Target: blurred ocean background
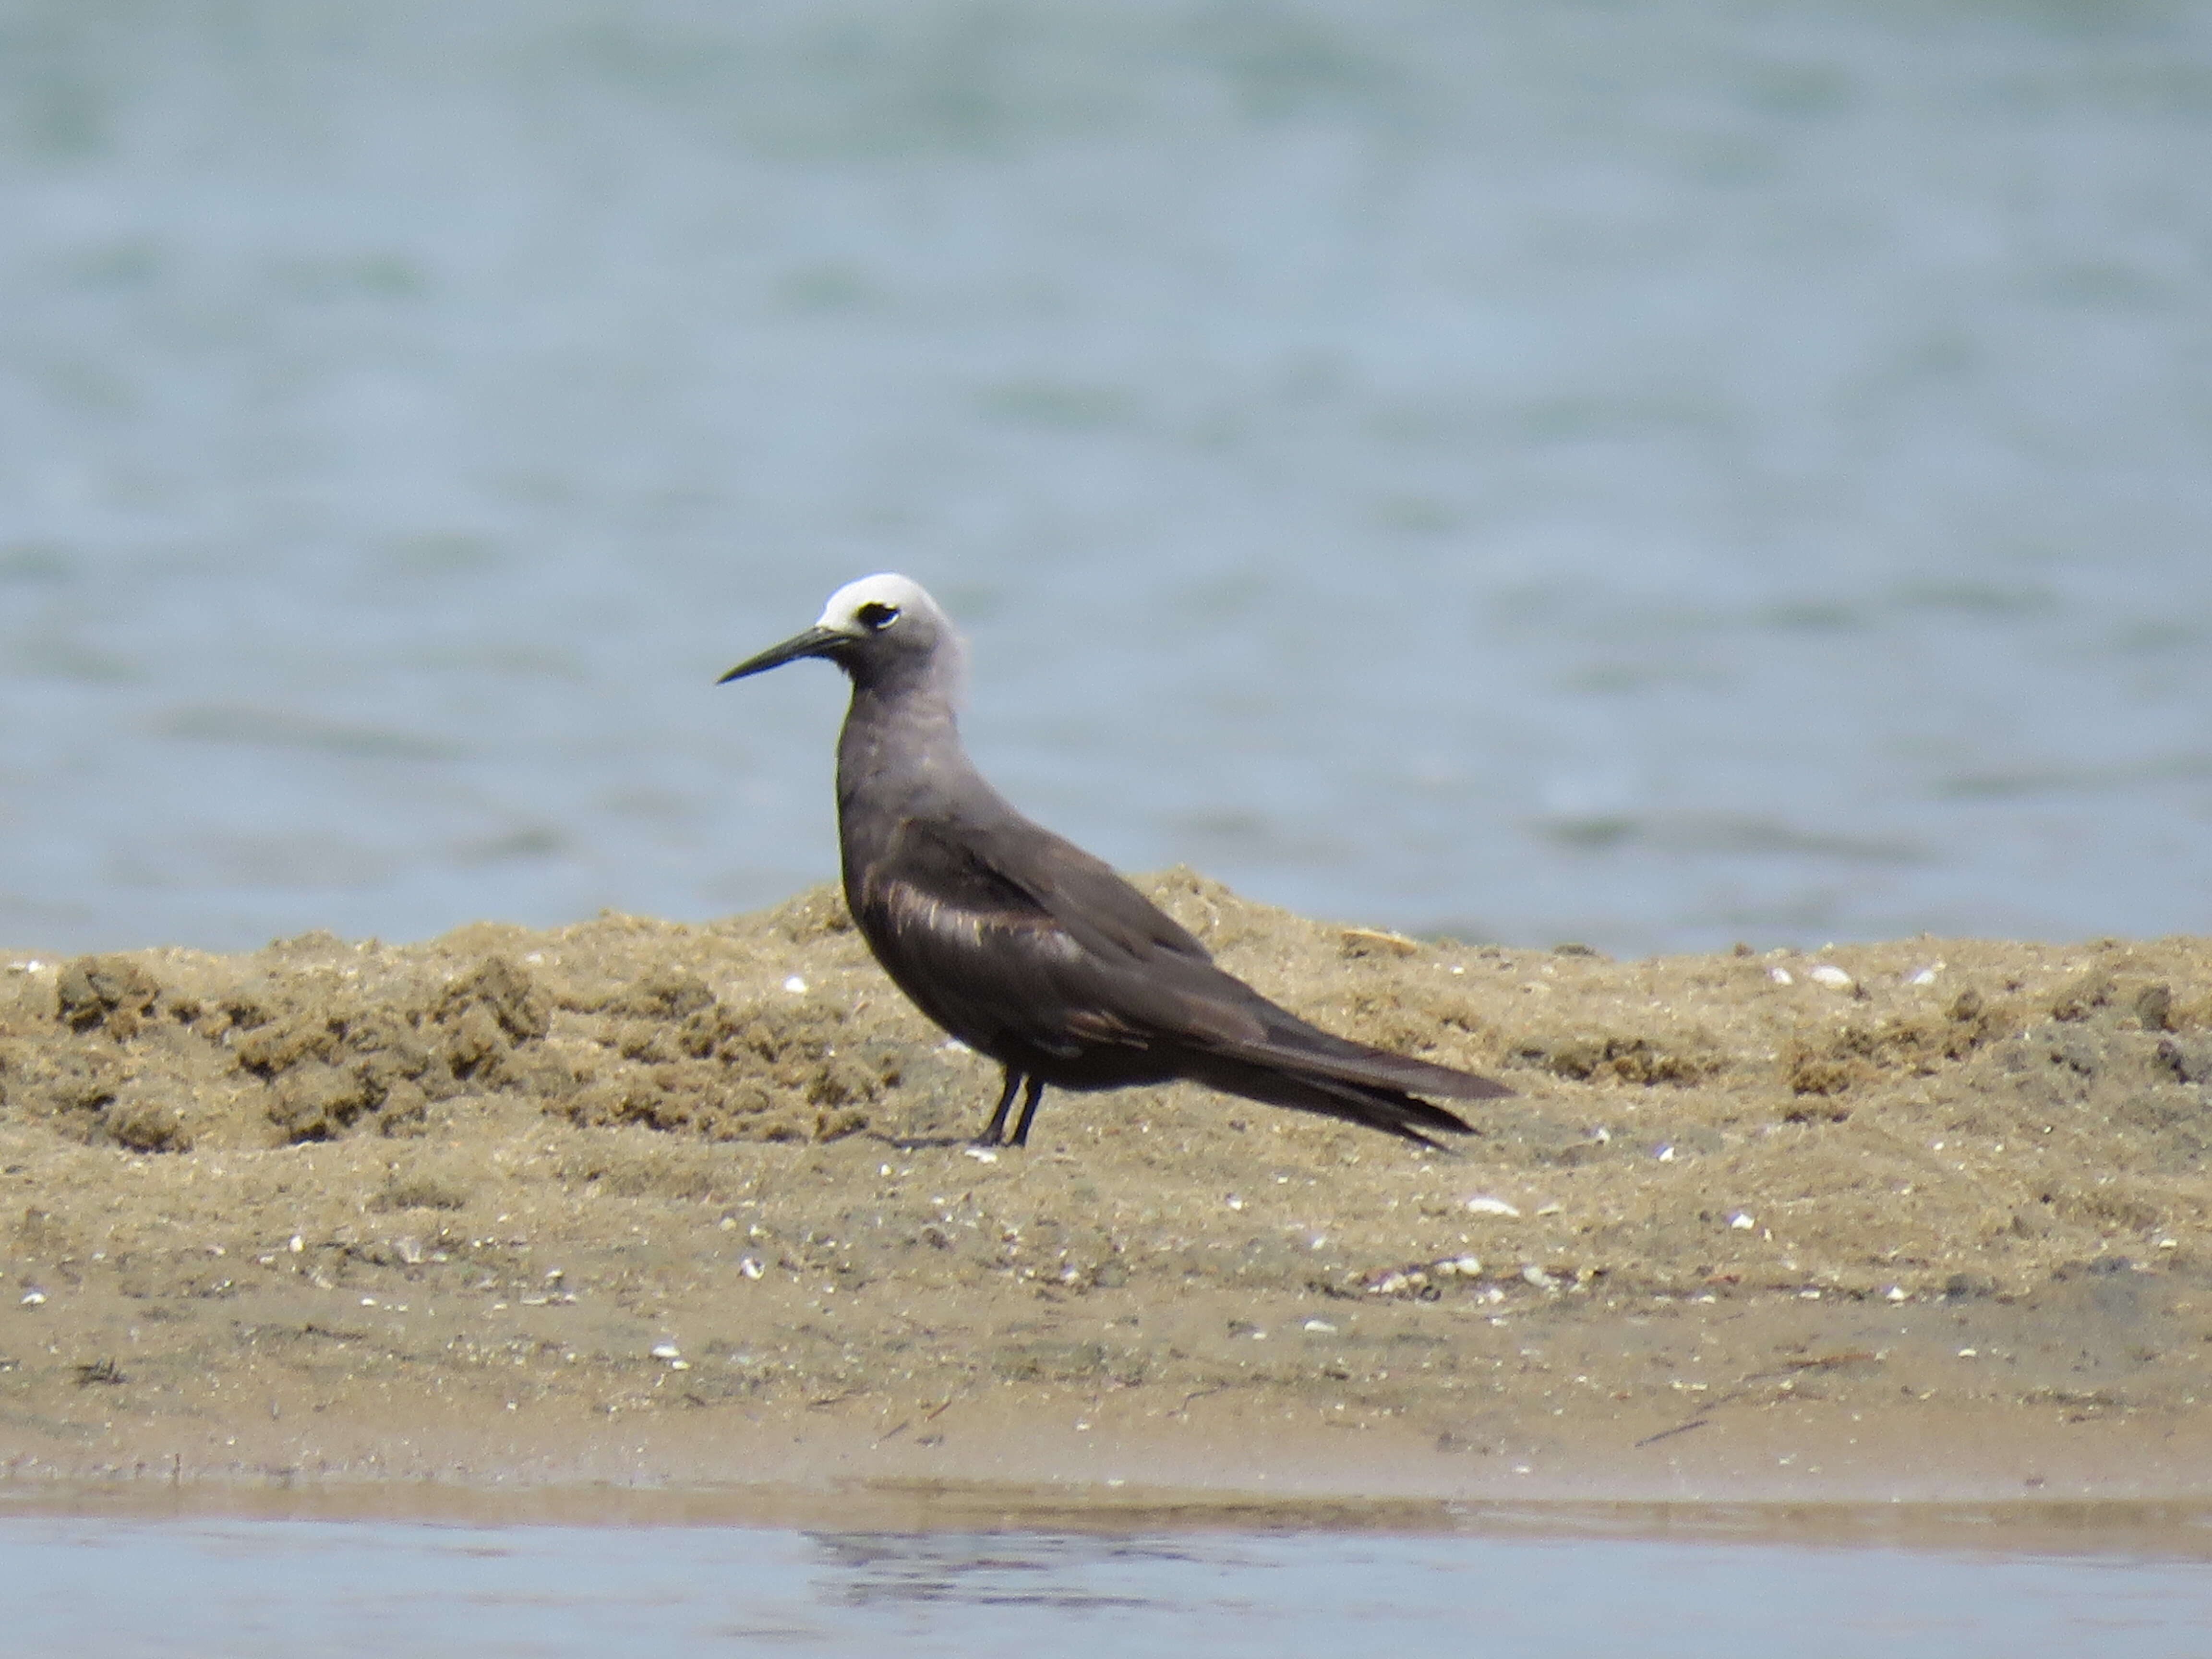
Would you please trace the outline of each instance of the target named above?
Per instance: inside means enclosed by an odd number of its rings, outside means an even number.
[[[721,669],[810,623],[838,582],[893,568],[929,584],[971,633],[970,746],[1015,802],[1127,869],[1189,862],[1258,898],[1367,924],[1639,952],[1937,933],[2071,938],[2212,928],[2212,5],[2161,0],[0,0],[0,941],[48,951],[174,942],[227,950],[315,927],[403,940],[482,917],[553,924],[608,907],[692,919],[769,904],[835,872],[830,768],[843,686],[819,665],[717,690]]]

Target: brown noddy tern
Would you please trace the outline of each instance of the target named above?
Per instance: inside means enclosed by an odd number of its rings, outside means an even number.
[[[963,750],[956,723],[965,648],[941,608],[912,580],[886,573],[854,580],[833,593],[816,625],[730,669],[723,684],[804,658],[828,659],[848,675],[853,694],[839,742],[836,781],[844,893],[853,918],[889,977],[938,1026],[1003,1067],[1004,1085],[980,1145],[1024,1145],[1046,1087],[1087,1091],[1188,1079],[1229,1094],[1367,1126],[1435,1149],[1434,1133],[1472,1133],[1468,1122],[1420,1095],[1469,1102],[1512,1094],[1497,1081],[1334,1036],[1299,1018],[1218,967],[1200,941],[1095,857],[1022,816],[981,777]],[[1010,1138],[1005,1133],[1017,1092],[1024,1098]]]

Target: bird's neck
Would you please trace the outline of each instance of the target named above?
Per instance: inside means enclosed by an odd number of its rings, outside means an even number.
[[[854,834],[864,817],[885,824],[931,806],[979,781],[962,744],[951,698],[932,687],[856,684],[839,742],[837,791],[848,863],[857,850],[864,855],[872,849],[854,848]],[[856,793],[865,787],[871,810],[866,816],[853,811]]]

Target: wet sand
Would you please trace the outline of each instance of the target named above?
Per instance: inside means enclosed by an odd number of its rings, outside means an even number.
[[[827,889],[766,914],[696,927],[614,916],[546,933],[484,924],[407,948],[311,934],[243,957],[162,951],[61,962],[10,957],[0,991],[0,1461],[16,1484],[700,1489],[963,1504],[1035,1487],[1143,1503],[2200,1499],[2212,1493],[2212,1259],[2206,1255],[2212,941],[2039,945],[1927,939],[1823,951],[1613,962],[1583,951],[1422,943],[1271,911],[1179,871],[1147,885],[1236,972],[1326,1026],[1503,1077],[1516,1087],[1455,1158],[1186,1087],[1048,1100],[1029,1149],[976,1153],[995,1069],[946,1043],[883,980]]]

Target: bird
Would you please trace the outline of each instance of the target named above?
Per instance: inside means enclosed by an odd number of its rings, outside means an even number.
[[[1437,1151],[1436,1135],[1474,1133],[1466,1120],[1419,1096],[1475,1102],[1514,1093],[1498,1081],[1338,1036],[1299,1018],[1217,965],[1201,942],[1098,859],[1022,815],[981,776],[966,753],[957,727],[966,647],[940,605],[914,580],[886,572],[838,587],[814,626],[738,664],[716,682],[726,684],[801,659],[826,659],[848,676],[852,694],[837,748],[836,788],[843,890],[851,916],[889,978],[937,1026],[1003,1068],[1002,1088],[978,1146],[1025,1146],[1046,1088],[1085,1092],[1187,1079],[1232,1096],[1365,1126]],[[1020,1115],[1006,1133],[1018,1093]]]

